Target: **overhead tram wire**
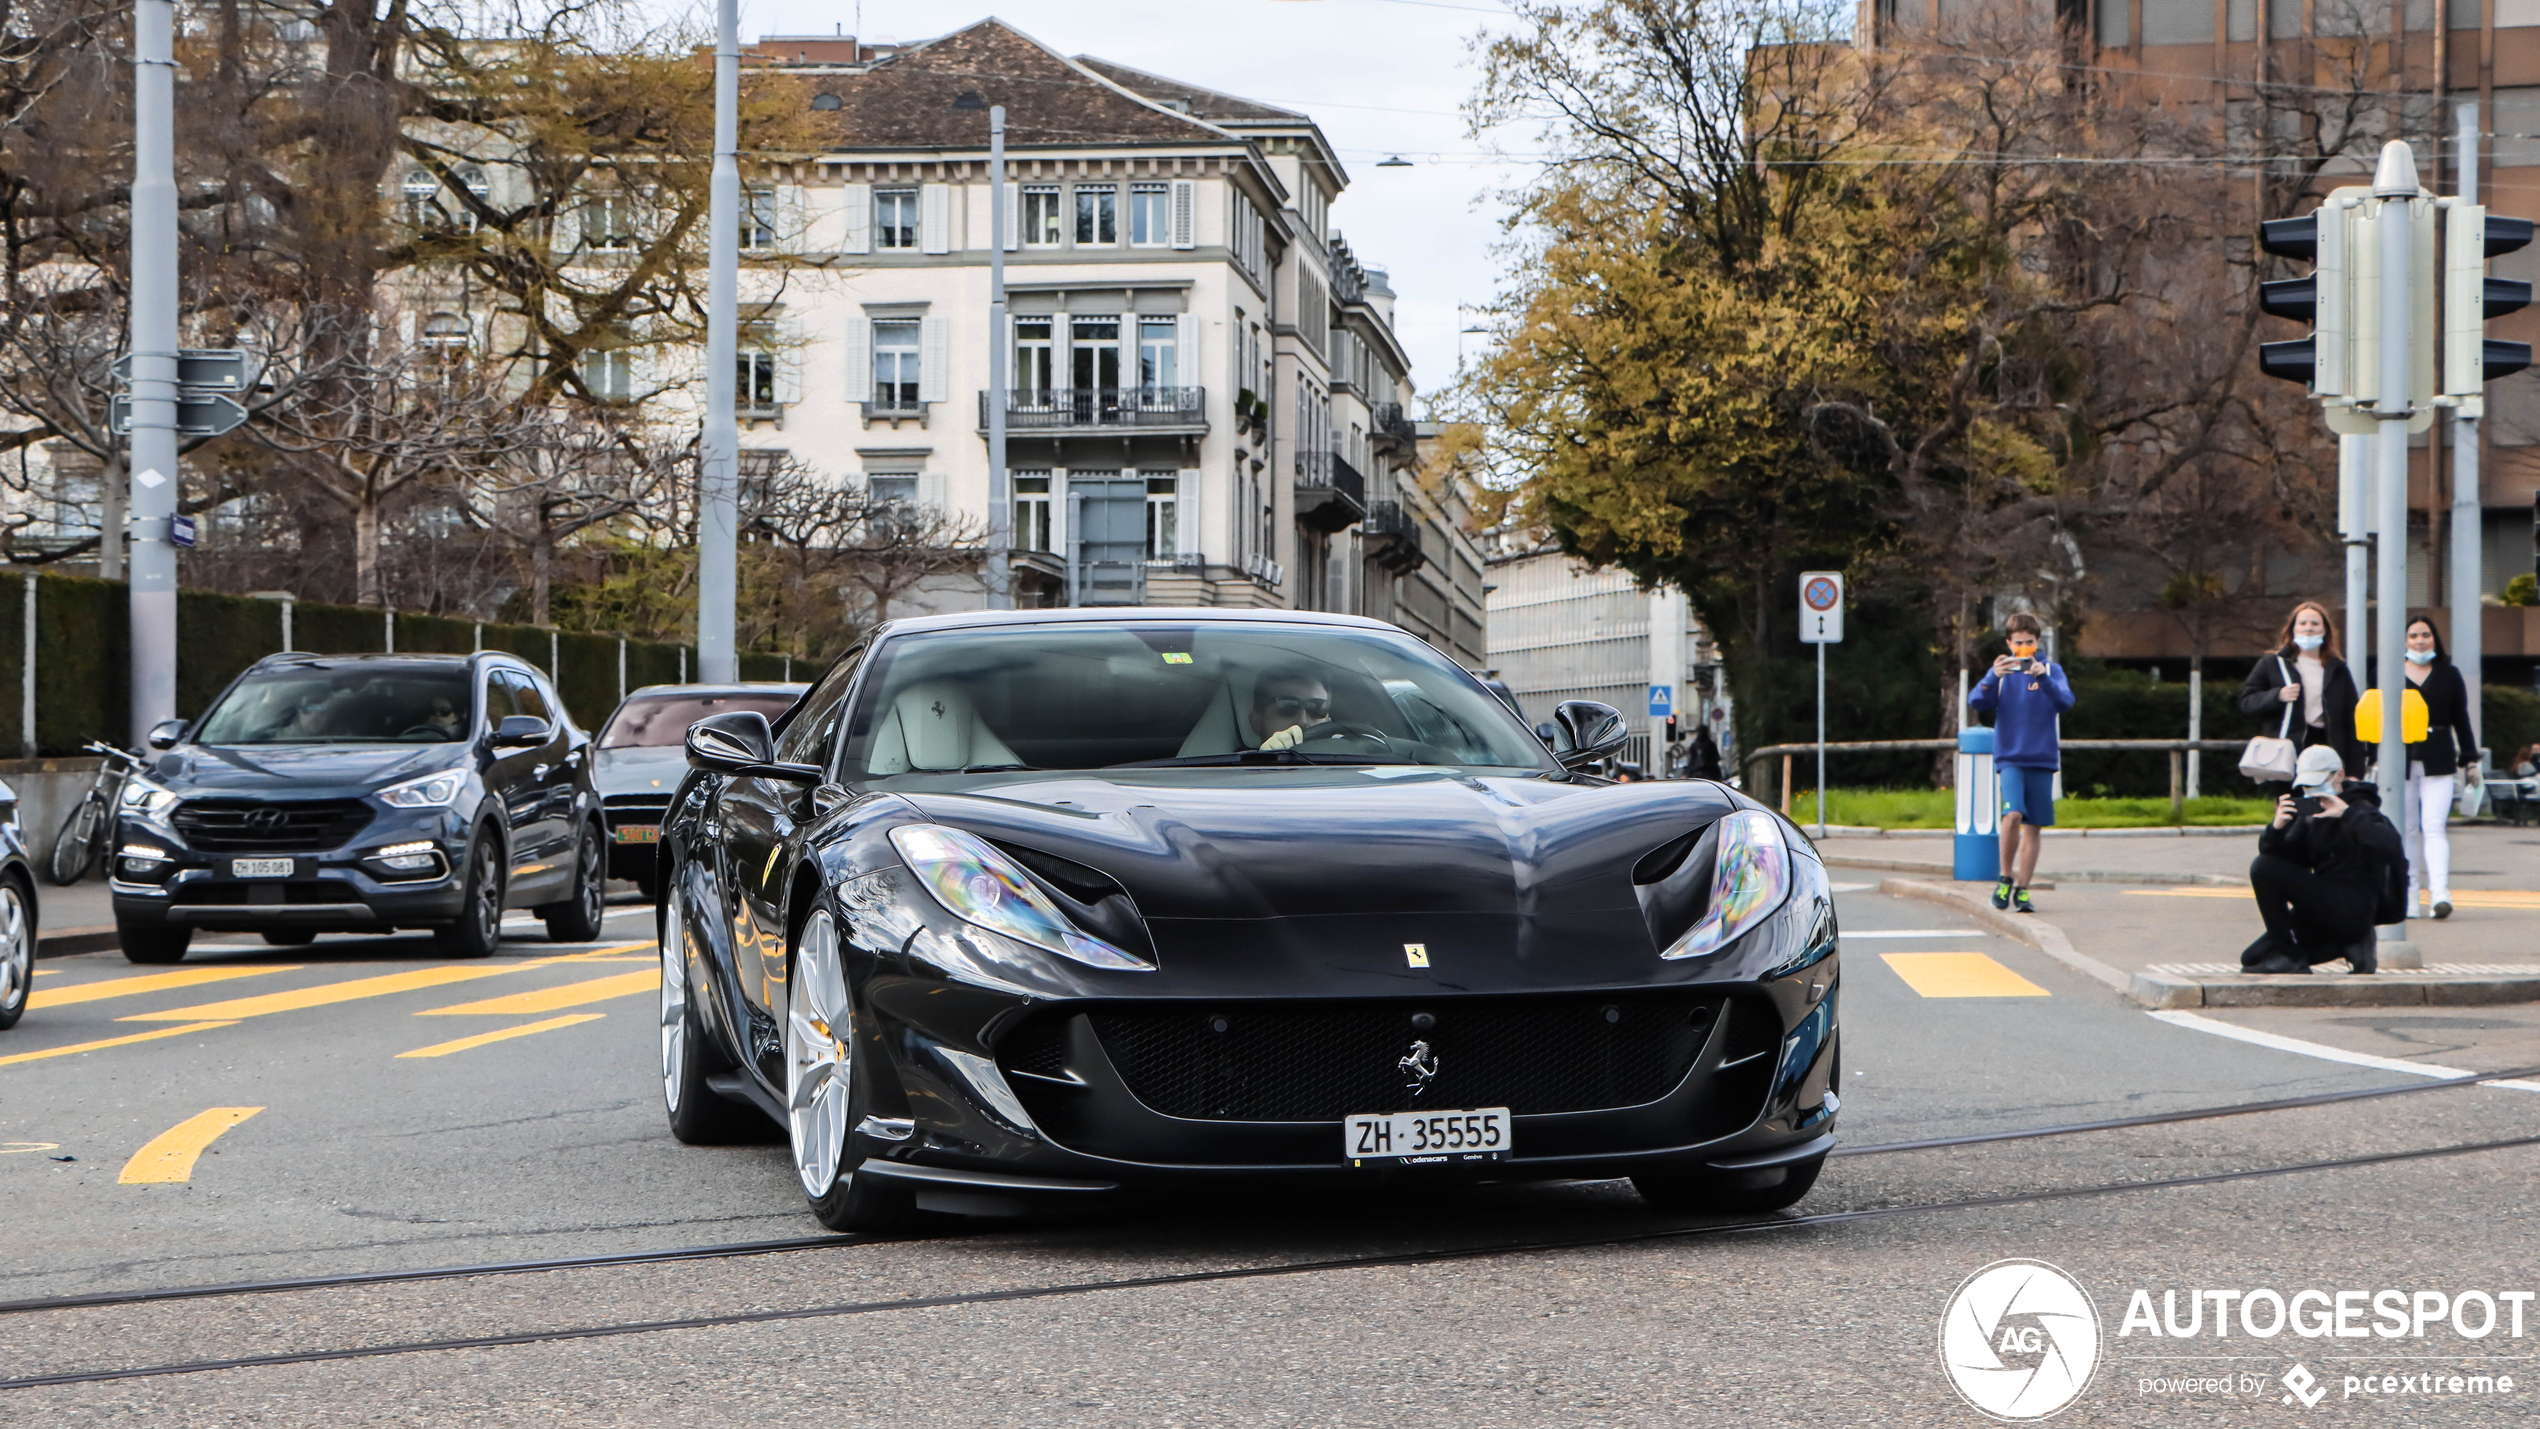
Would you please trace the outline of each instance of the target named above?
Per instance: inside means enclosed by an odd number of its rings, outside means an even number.
[[[878,1243],[889,1237],[835,1235],[399,1271],[381,1271],[0,1301],[0,1315],[426,1281],[768,1255]],[[2540,1075],[2540,1065],[2407,1084],[2064,1125],[1852,1147],[1837,1146],[1829,1155],[1840,1158],[2064,1136],[2099,1131],[2188,1122],[2417,1094]]]
[[[1007,1303],[1118,1291],[1171,1288],[1297,1275],[1452,1263],[1510,1255],[1629,1245],[1883,1220],[1909,1215],[2054,1202],[2144,1191],[2180,1189],[2327,1171],[2363,1168],[2540,1146],[2539,1135],[2147,1181],[2131,1181],[1751,1221],[1676,1227],[1608,1235],[1512,1242],[1373,1256],[1347,1257],[1154,1276],[1018,1287],[1001,1290],[602,1325],[31,1376],[0,1380],[0,1390],[79,1385],[222,1371],[627,1337],[637,1335]]]

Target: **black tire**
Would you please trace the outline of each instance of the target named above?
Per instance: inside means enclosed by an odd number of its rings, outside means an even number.
[[[77,883],[84,877],[95,860],[107,819],[107,812],[103,799],[93,791],[80,805],[57,833],[47,862],[47,876],[54,885],[66,887]]]
[[[142,927],[118,924],[119,943],[128,961],[135,964],[171,964],[182,960],[190,943],[192,928],[182,926]]]
[[[826,910],[816,909],[796,931],[790,952],[786,1013],[782,1024],[788,1070],[786,1100],[792,1111],[788,1128],[789,1148],[814,1217],[829,1230],[883,1235],[907,1229],[916,1219],[915,1193],[906,1181],[857,1172],[865,1158],[854,1152],[855,1133],[869,1110],[870,1069],[861,1065],[870,1057],[854,1027],[854,1005],[839,964],[835,920]],[[846,1051],[843,1060],[823,1060],[822,1065],[844,1073],[844,1095],[835,1101],[797,1090],[798,1049],[841,1044]],[[828,1025],[819,1044],[797,1042],[811,1015]],[[806,1152],[814,1146],[825,1147],[826,1173],[811,1169]],[[834,1089],[839,1077],[824,1073],[824,1083]],[[835,1108],[833,1120],[823,1108]]]
[[[1823,1155],[1780,1168],[1781,1177],[1761,1186],[1753,1183],[1765,1177],[1762,1171],[1722,1172],[1674,1176],[1634,1176],[1632,1182],[1647,1203],[1661,1211],[1703,1214],[1736,1215],[1762,1214],[1780,1211],[1797,1204],[1809,1193],[1820,1173],[1825,1159]]]
[[[588,943],[600,939],[605,911],[605,847],[596,828],[586,825],[576,843],[573,897],[565,901],[542,906],[537,909],[550,941],[562,943]]]
[[[466,867],[461,915],[455,921],[433,929],[437,948],[445,957],[480,958],[492,955],[499,946],[503,903],[504,865],[500,844],[489,829],[483,829],[471,840],[465,853]]]
[[[666,1113],[673,1137],[683,1144],[703,1146],[765,1143],[773,1138],[774,1124],[754,1106],[734,1102],[714,1090],[705,1080],[712,1073],[731,1070],[733,1064],[705,1031],[693,995],[685,939],[678,930],[679,911],[674,902],[662,924],[662,1063]]]
[[[37,936],[36,906],[30,891],[14,876],[0,877],[0,1031],[15,1025],[23,1015],[31,994]]]
[[[317,936],[312,930],[265,930],[260,936],[267,945],[278,947],[297,947],[311,945]]]

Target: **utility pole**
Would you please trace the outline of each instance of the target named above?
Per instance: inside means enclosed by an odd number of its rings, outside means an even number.
[[[135,164],[130,196],[130,379],[131,383],[129,600],[130,728],[132,746],[140,748],[150,727],[175,716],[176,630],[176,556],[170,533],[178,505],[179,329],[177,283],[177,204],[173,157],[173,0],[135,0]]]
[[[2448,600],[2452,612],[2450,654],[2465,683],[2467,712],[2472,728],[2482,734],[2483,614],[2481,599],[2484,585],[2482,559],[2483,516],[2480,478],[2482,401],[2456,407],[2452,421],[2453,475]],[[2458,105],[2458,200],[2465,205],[2477,205],[2480,105],[2474,98]],[[2462,753],[2464,765],[2474,766],[2478,756],[2474,750]]]
[[[700,444],[698,678],[706,683],[727,683],[738,679],[736,639],[736,572],[738,436],[735,409],[737,345],[737,280],[741,198],[737,162],[737,91],[739,58],[737,0],[718,0],[715,90],[715,148],[710,179],[707,368],[707,410]]]
[[[2414,226],[2410,207],[2420,193],[2411,149],[2403,140],[2384,145],[2371,192],[2378,209],[2375,228],[2380,257],[2379,312],[2377,430],[2374,434],[2378,539],[2376,551],[2375,671],[2382,704],[2377,776],[2382,808],[2401,826],[2414,815],[2405,806],[2407,765],[2403,727],[2404,633],[2407,622],[2408,429],[2412,415],[2412,287]],[[2404,948],[2408,941],[2404,922],[2380,928],[2380,941]],[[2381,961],[2394,968],[2416,966],[2412,948],[2403,956],[2386,948]]]
[[[988,528],[988,597],[991,610],[1013,609],[1010,550],[1012,506],[1008,463],[1009,347],[1004,265],[1006,224],[1005,109],[1000,105],[989,110],[990,135],[989,186],[991,195],[988,432],[990,470]]]
[[[2339,438],[2339,493],[2340,531],[2345,557],[2345,610],[2343,640],[2359,689],[2372,687],[2370,627],[2369,621],[2372,523],[2371,438],[2362,435],[2342,434]]]

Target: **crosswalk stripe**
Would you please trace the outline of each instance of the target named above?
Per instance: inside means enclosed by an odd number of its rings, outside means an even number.
[[[118,1179],[120,1184],[171,1184],[188,1182],[198,1158],[212,1143],[229,1130],[262,1112],[263,1107],[214,1107],[175,1125],[147,1143],[124,1164]]]
[[[28,1004],[31,1010],[58,1007],[266,974],[301,970],[298,966],[257,966],[209,966],[172,972],[115,978],[50,988],[32,993]]]
[[[498,1042],[603,1019],[606,1014],[585,1013],[567,1015],[456,1039],[397,1054],[399,1059],[436,1058]]]
[[[1983,952],[1940,952],[1936,953],[1884,953],[1879,956],[1917,993],[1925,998],[2040,997],[2052,995]]]
[[[661,985],[658,966],[587,981],[421,1011],[415,1015],[525,1015],[548,1012],[657,991]]]
[[[0,1056],[0,1066],[29,1062],[149,1041],[235,1025],[229,1021],[206,1021],[130,1035],[5,1056]]]

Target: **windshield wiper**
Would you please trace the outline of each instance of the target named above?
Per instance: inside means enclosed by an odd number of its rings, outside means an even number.
[[[1338,753],[1302,752],[1291,749],[1272,751],[1255,749],[1226,754],[1195,755],[1161,759],[1123,762],[1104,767],[1117,769],[1140,768],[1234,766],[1257,767],[1291,766],[1412,765],[1421,761],[1400,758]]]
[[[996,772],[1030,771],[1038,772],[1038,767],[1022,763],[988,763],[964,766],[956,772],[963,774],[974,774]]]

